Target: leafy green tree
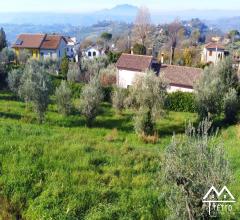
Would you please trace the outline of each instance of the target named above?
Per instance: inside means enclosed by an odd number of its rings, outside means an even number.
[[[184,49],[183,56],[184,64],[187,66],[192,66],[193,60],[192,54],[190,49],[186,48],[188,49]]]
[[[49,102],[49,97],[51,90],[51,82],[49,76],[43,67],[38,65],[38,62],[34,60],[30,60],[26,65],[21,81],[19,89],[19,93],[20,97],[24,99],[26,103],[32,103],[34,107],[35,112],[36,112],[38,117],[38,121],[41,123],[43,122],[44,116],[48,106]]]
[[[114,52],[110,51],[107,53],[107,56],[110,64],[111,63],[116,63],[121,55],[123,53],[118,52]]]
[[[138,112],[135,117],[135,130],[137,134],[152,135],[155,131],[155,123],[157,118],[163,115],[164,111],[163,108],[166,97],[166,93],[167,85],[162,77],[157,77],[153,71],[149,70],[142,76],[137,77],[133,85],[130,89],[130,97],[132,101],[132,106],[135,107]]]
[[[60,68],[61,75],[62,75],[64,79],[67,79],[67,76],[69,68],[69,61],[66,55],[67,54],[65,54],[61,61]]]
[[[199,42],[201,35],[200,31],[198,30],[200,29],[194,29],[191,34],[191,40],[193,45],[197,45]]]
[[[93,122],[97,115],[98,115],[99,111],[100,104],[103,98],[103,93],[98,77],[95,77],[90,80],[89,84],[85,85],[85,87],[83,88],[80,100],[80,104],[79,108],[82,114],[85,116],[87,123],[88,126],[92,126]]]
[[[116,109],[117,112],[120,113],[124,110],[125,104],[125,100],[127,96],[127,90],[123,88],[115,87],[113,92],[112,95],[112,102],[114,109]]]
[[[101,38],[105,41],[107,42],[111,40],[112,38],[112,34],[107,32],[103,32],[101,35]]]
[[[225,117],[226,121],[230,123],[233,123],[237,121],[237,116],[239,108],[239,104],[238,97],[236,90],[234,88],[230,88],[228,92],[226,94],[223,101],[223,105]]]
[[[238,30],[232,30],[228,33],[230,40],[231,38],[232,43],[234,43],[236,36],[240,36],[240,34]]]
[[[3,28],[1,28],[0,31],[0,52],[3,48],[7,47],[7,44],[6,35]]]
[[[146,47],[144,45],[136,43],[133,47],[133,53],[139,55],[146,55]]]
[[[164,167],[164,178],[168,186],[167,195],[166,193],[167,205],[172,213],[171,219],[187,219],[191,220],[198,219],[210,219],[208,212],[208,205],[205,205],[202,201],[203,197],[213,185],[220,189],[225,185],[229,183],[231,179],[231,172],[228,161],[225,154],[224,149],[221,143],[217,141],[217,135],[209,135],[211,124],[208,120],[203,120],[197,129],[190,124],[186,130],[186,135],[181,138],[173,137],[171,144],[166,149],[163,167]],[[158,184],[162,184],[161,180]]]
[[[7,82],[8,80],[8,86],[11,91],[16,95],[18,95],[18,91],[20,86],[21,78],[23,74],[23,70],[19,68],[20,69],[14,69],[8,73],[8,77]]]
[[[72,107],[71,94],[71,90],[66,81],[62,81],[60,86],[57,88],[55,93],[57,105],[58,106],[58,110],[61,114],[65,115],[69,115],[71,112]]]

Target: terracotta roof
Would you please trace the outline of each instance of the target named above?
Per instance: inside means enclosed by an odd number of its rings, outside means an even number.
[[[194,84],[200,77],[203,71],[203,70],[199,68],[187,67],[183,66],[167,65],[162,65],[160,70],[160,74],[164,74],[164,75],[166,79],[170,85],[175,86],[187,88],[193,88]]]
[[[62,39],[64,39],[65,43],[66,42],[65,38],[61,37],[63,36],[57,35],[47,35],[43,42],[41,46],[41,49],[57,49]]]
[[[215,42],[211,42],[207,44],[206,43],[205,48],[210,49],[216,49],[216,48],[224,50],[225,48],[222,44]]]
[[[22,34],[20,35],[19,35],[16,41],[13,45],[12,47],[15,48],[26,48],[47,49],[57,49],[62,39],[67,43],[65,38],[59,35],[55,35],[39,34]]]
[[[122,54],[118,60],[116,64],[116,67],[119,69],[129,70],[136,71],[141,71],[141,72],[146,70],[146,69],[150,68],[153,58],[152,56],[138,55],[126,54]]]
[[[16,41],[13,45],[12,47],[15,48],[40,48],[41,45],[46,35],[44,34],[22,34],[18,36]]]

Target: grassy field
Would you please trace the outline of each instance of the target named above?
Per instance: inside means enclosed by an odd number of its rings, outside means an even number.
[[[51,104],[47,113],[45,123],[41,125],[36,123],[35,116],[30,110],[26,110],[24,103],[16,101],[10,93],[0,92],[0,199],[1,203],[0,210],[0,219],[10,219],[14,216],[30,219],[142,219],[164,219],[169,215],[165,204],[164,195],[164,185],[157,187],[156,182],[162,169],[161,165],[164,149],[169,143],[173,133],[180,134],[184,133],[185,123],[189,120],[195,122],[197,118],[195,114],[170,112],[158,123],[159,135],[159,140],[157,144],[146,144],[139,140],[133,130],[132,117],[131,112],[126,112],[120,116],[115,113],[108,103],[103,103],[101,110],[101,115],[97,119],[92,128],[86,128],[84,119],[76,112],[73,116],[64,117],[58,114],[56,106]],[[240,201],[238,197],[240,190],[240,126],[232,126],[221,130],[219,139],[223,140],[234,172],[235,180],[229,188],[239,201],[234,207],[233,219],[239,219]]]

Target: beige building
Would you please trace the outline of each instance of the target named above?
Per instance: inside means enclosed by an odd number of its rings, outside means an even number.
[[[215,42],[210,42],[204,46],[204,48],[202,52],[201,61],[203,63],[211,63],[215,64],[219,61],[223,60],[225,57],[229,55],[228,51],[226,51],[224,46],[222,44]]]

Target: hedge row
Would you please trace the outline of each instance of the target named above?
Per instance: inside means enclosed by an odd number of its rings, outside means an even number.
[[[194,99],[194,95],[191,93],[183,92],[177,91],[179,92],[169,93],[167,98],[166,101],[166,108],[171,111],[182,112],[196,112],[196,104]]]

